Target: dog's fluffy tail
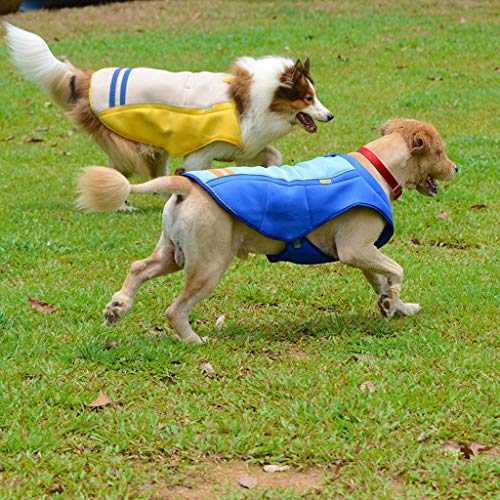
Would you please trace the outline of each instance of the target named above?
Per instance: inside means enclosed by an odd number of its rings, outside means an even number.
[[[124,203],[130,194],[141,194],[164,193],[177,194],[187,196],[191,191],[192,183],[188,178],[179,176],[169,176],[159,177],[144,183],[132,185],[120,172],[111,168],[94,166],[84,168],[83,172],[78,181],[80,195],[76,203],[77,209],[89,212],[110,212],[119,209]]]
[[[27,79],[36,83],[45,89],[54,102],[64,109],[69,110],[74,97],[75,82],[71,80],[75,78],[82,72],[69,63],[63,62],[55,57],[44,40],[35,34],[16,27],[8,23],[4,23],[6,31],[6,41],[9,48],[12,61],[21,71]]]

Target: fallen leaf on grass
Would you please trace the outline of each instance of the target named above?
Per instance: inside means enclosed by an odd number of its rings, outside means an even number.
[[[208,374],[214,374],[215,372],[214,368],[213,367],[210,363],[200,363],[198,366],[199,369],[204,372]]]
[[[376,389],[373,383],[369,381],[367,381],[362,384],[361,384],[360,388],[362,392],[366,392],[367,390],[371,393],[373,393],[377,390]]]
[[[115,341],[107,341],[105,344],[104,349],[106,350],[110,350],[118,347],[118,343]]]
[[[221,325],[224,321],[226,316],[222,315],[218,317],[215,323],[216,328],[217,327]]]
[[[489,455],[490,450],[493,450],[493,446],[485,445],[477,442],[473,442],[472,444],[471,442],[470,448],[475,456],[482,454]]]
[[[98,397],[92,402],[88,404],[88,406],[93,407],[100,407],[109,405],[113,403],[111,399],[106,395],[104,393],[100,393]]]
[[[447,219],[449,215],[446,211],[442,211],[434,216],[437,218],[442,219]]]
[[[291,467],[288,465],[278,465],[268,464],[263,466],[263,470],[268,473],[270,473],[281,472],[290,470]]]
[[[55,312],[58,308],[38,299],[30,298],[29,297],[29,302],[32,307],[38,312],[48,313],[47,314]]]
[[[416,238],[412,238],[410,241],[410,244],[414,246],[416,246],[420,245],[420,241]]]
[[[486,208],[487,208],[487,206],[483,204],[479,203],[476,204],[470,207],[472,209],[476,209],[480,210]]]
[[[249,476],[245,476],[239,479],[239,483],[242,487],[247,489],[251,489],[258,485],[258,480],[253,477]]]
[[[446,451],[450,451],[456,453],[461,453],[465,459],[469,459],[472,457],[477,456],[481,454],[484,454],[493,448],[490,446],[475,442],[471,443],[470,445],[465,443],[458,443],[451,441],[442,441],[440,444],[442,450]]]
[[[421,433],[418,438],[417,441],[419,443],[423,442],[427,440],[431,437],[431,435],[426,433]]]

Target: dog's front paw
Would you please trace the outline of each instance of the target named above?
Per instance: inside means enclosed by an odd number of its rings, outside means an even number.
[[[119,213],[120,212],[130,212],[138,210],[137,208],[131,205],[126,201],[118,208]]]
[[[121,298],[117,296],[113,296],[112,301],[107,304],[105,309],[103,313],[105,320],[106,325],[110,326],[116,323],[129,312],[132,306],[132,300],[125,298]]]
[[[383,316],[388,319],[392,317],[394,314],[393,300],[389,295],[385,294],[381,294],[378,299],[377,304],[380,311],[382,315]]]
[[[416,314],[421,310],[421,306],[419,304],[415,303],[406,303],[400,302],[396,308],[395,313],[396,315],[409,316]]]

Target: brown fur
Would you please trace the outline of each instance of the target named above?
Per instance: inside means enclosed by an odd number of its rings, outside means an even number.
[[[163,233],[155,250],[150,257],[133,263],[121,290],[115,294],[105,308],[104,315],[107,325],[114,324],[130,311],[137,290],[148,279],[185,269],[185,287],[166,312],[166,317],[182,340],[201,343],[200,337],[190,328],[189,315],[193,307],[213,290],[235,256],[244,258],[250,253],[273,255],[280,253],[285,243],[265,237],[246,226],[221,208],[205,190],[185,177],[162,177],[143,184],[130,186],[129,182],[117,172],[105,168],[93,167],[85,171],[82,181],[81,206],[88,210],[112,210],[124,200],[117,197],[110,203],[110,197],[120,190],[125,197],[130,193],[168,192],[174,195],[166,204],[163,216]],[[350,266],[360,269],[377,295],[377,305],[382,315],[387,318],[397,315],[414,315],[420,310],[419,304],[405,303],[400,298],[403,275],[402,267],[384,254],[373,245],[382,232],[385,222],[379,214],[370,208],[356,207],[329,221],[307,235],[308,239],[323,252]],[[452,180],[457,169],[442,150],[443,142],[436,130],[428,124],[411,120],[395,120],[382,125],[383,136],[369,143],[365,146],[378,156],[402,186],[411,189],[417,186],[425,186],[429,178]],[[351,156],[355,158],[373,175],[391,200],[394,196],[389,186],[370,162],[358,152],[350,152]],[[431,189],[420,191],[428,195],[435,195]]]
[[[311,104],[306,100],[314,96],[314,92],[311,87],[312,81],[309,74],[309,58],[303,66],[299,59],[295,65],[287,68],[281,78],[282,85],[276,90],[270,107],[271,111],[278,113],[283,112],[291,107],[298,112]]]
[[[242,116],[250,106],[250,90],[253,80],[252,75],[245,69],[235,64],[229,68],[228,72],[234,75],[234,79],[231,84],[231,89],[232,95],[237,105],[238,112]]]

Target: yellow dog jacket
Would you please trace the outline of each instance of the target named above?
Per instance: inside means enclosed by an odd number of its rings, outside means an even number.
[[[197,73],[185,72],[175,72],[145,68],[106,68],[97,71],[93,74],[89,92],[90,105],[93,112],[107,128],[130,140],[163,148],[173,156],[182,157],[216,141],[225,141],[241,148],[241,132],[236,105],[230,94],[231,74],[204,72]]]

